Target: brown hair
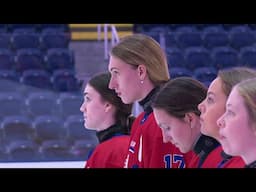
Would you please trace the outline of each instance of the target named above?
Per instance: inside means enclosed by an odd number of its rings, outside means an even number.
[[[219,70],[218,75],[222,82],[222,88],[226,96],[230,96],[229,95],[232,89],[232,87],[243,80],[251,78],[256,77],[256,70],[246,67],[232,67],[234,68],[222,69],[224,70]]]
[[[97,74],[91,78],[88,82],[88,84],[94,88],[101,96],[102,99],[109,102],[113,105],[114,105],[116,109],[115,118],[117,123],[121,124],[122,127],[127,131],[124,132],[129,133],[131,128],[132,123],[135,118],[131,115],[132,109],[132,104],[124,104],[121,99],[116,93],[115,91],[108,88],[109,80],[110,82],[111,74],[108,72],[104,73],[101,73]]]
[[[170,77],[169,74],[166,55],[164,51],[160,47],[159,43],[149,36],[142,34],[132,34],[134,35],[127,36],[121,39],[119,43],[112,48],[110,55],[114,56],[118,58],[127,63],[136,67],[142,64],[146,66],[148,74],[150,79],[154,85],[159,85],[163,83],[168,81]]]
[[[244,103],[249,115],[249,120],[254,126],[256,123],[256,85],[256,78],[252,78],[241,82],[235,86],[237,89],[237,90],[243,99],[244,101]]]
[[[197,107],[199,103],[200,103],[205,99],[207,92],[207,88],[202,83],[197,80],[190,77],[179,77],[174,79],[173,79],[166,83],[160,90],[157,94],[153,102],[153,108],[159,108],[164,110],[169,114],[175,117],[179,118],[183,118],[187,112],[193,112],[197,115],[199,116],[200,112]]]

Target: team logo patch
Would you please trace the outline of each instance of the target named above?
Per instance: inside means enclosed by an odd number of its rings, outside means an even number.
[[[135,141],[131,141],[129,149],[130,152],[133,153],[135,152],[135,148],[134,150],[136,143]]]
[[[129,152],[134,153],[135,151],[134,147],[129,146],[131,147],[129,147]]]

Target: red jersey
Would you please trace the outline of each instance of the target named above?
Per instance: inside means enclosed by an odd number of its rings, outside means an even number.
[[[119,136],[115,136],[101,143],[96,147],[91,155],[87,161],[85,168],[123,168],[124,162],[127,154],[127,150],[129,145],[130,137],[127,135],[123,135]]]
[[[226,155],[224,155],[226,157],[223,157],[223,149],[222,146],[219,146],[216,148],[210,153],[209,154],[202,165],[202,168],[244,168],[245,164],[245,163],[242,158],[237,156],[235,157],[230,156]]]
[[[220,145],[218,141],[211,137],[205,135],[201,135],[198,139],[193,149],[194,153],[194,154],[191,160],[188,165],[188,168],[201,168],[204,162],[210,153]],[[213,163],[215,165],[216,163],[217,162]],[[218,159],[217,161],[219,162]],[[211,162],[212,164],[212,161]]]
[[[195,152],[189,163],[187,167],[188,168],[198,168],[198,166],[200,159],[199,157]]]
[[[161,129],[157,124],[155,120],[154,116],[152,112],[148,114],[143,111],[135,120],[132,126],[131,132],[130,143],[128,152],[124,167],[129,168],[185,168],[187,163],[190,159],[193,153],[191,152],[184,154],[180,152],[178,148],[174,145],[170,143],[163,143],[163,139]]]

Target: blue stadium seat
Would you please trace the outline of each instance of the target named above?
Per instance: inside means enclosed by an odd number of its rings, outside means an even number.
[[[172,31],[168,31],[170,32],[165,33],[164,37],[165,39],[165,46],[167,50],[169,47],[173,47],[177,46],[175,38],[175,33]]]
[[[8,146],[8,151],[10,155],[10,160],[8,161],[19,162],[30,162],[41,161],[41,157],[40,153],[38,149],[39,149],[37,144],[31,140],[13,140]]]
[[[224,30],[229,31],[230,31],[231,28],[239,26],[249,26],[246,24],[240,24],[236,23],[238,24],[221,24]]]
[[[44,29],[58,30],[56,31],[68,32],[70,31],[69,26],[68,24],[38,24],[38,30],[41,31],[46,30]]]
[[[72,158],[70,151],[70,147],[67,141],[65,140],[46,140],[48,141],[43,141],[43,143],[41,145],[42,159],[46,161],[60,161],[71,160]]]
[[[29,94],[26,100],[26,106],[29,118],[30,117],[35,118],[36,116],[49,115],[55,115],[58,113],[57,106],[57,95],[51,92],[47,92],[43,91],[45,92],[33,92]]]
[[[15,31],[16,30],[20,29],[24,30],[23,29],[32,31],[35,30],[36,30],[36,24],[8,24],[8,31],[11,32]]]
[[[38,49],[32,48],[28,48],[26,49],[21,49],[17,50],[15,61],[15,68],[17,72],[22,72],[29,69],[45,69],[45,67],[43,64],[43,56],[42,52]]]
[[[35,128],[36,140],[40,143],[46,140],[55,140],[62,139],[66,138],[67,131],[64,129],[62,120],[59,117],[50,115],[42,115],[44,116],[39,116],[35,117],[33,124],[34,130]]]
[[[198,30],[202,31],[206,28],[211,27],[223,27],[223,25],[221,24],[194,24],[194,25]]]
[[[168,29],[171,31],[175,31],[180,28],[185,27],[194,27],[193,24],[168,24]]]
[[[188,69],[193,70],[199,67],[210,66],[212,65],[212,62],[210,53],[206,48],[202,47],[192,47],[185,49],[184,53],[185,61],[185,67]]]
[[[81,115],[81,113],[80,108],[83,102],[83,96],[79,94],[65,93],[61,93],[57,101],[58,107],[61,115],[65,120],[68,116],[75,115]]]
[[[1,124],[1,129],[3,130],[4,136],[4,140],[7,142],[15,140],[19,140],[33,139],[34,137],[34,130],[32,127],[32,123],[30,119],[25,116],[21,115],[16,115],[14,116],[5,116],[2,121]]]
[[[73,158],[73,160],[83,161],[87,160],[89,154],[91,154],[93,150],[96,146],[99,143],[94,140],[76,140],[72,146],[71,149],[70,153],[72,154]]]
[[[10,49],[6,48],[0,48],[0,70],[5,69],[11,70],[14,69],[14,55],[12,51]],[[1,37],[1,33],[0,35]]]
[[[13,33],[11,38],[12,48],[16,50],[18,49],[29,48],[40,48],[40,44],[39,35],[37,33],[25,30],[15,30]]]
[[[210,82],[214,80],[217,76],[217,69],[213,67],[201,67],[194,70],[194,77],[198,80],[204,83],[205,82]]]
[[[233,67],[238,65],[239,61],[238,53],[234,48],[228,47],[224,46],[226,47],[217,47],[213,49],[211,55],[212,53],[213,66],[218,69],[225,68]]]
[[[256,24],[251,23],[246,25],[248,26],[251,30],[256,30]]]
[[[151,37],[155,40],[160,44],[160,32],[158,31],[146,31],[142,33]]]
[[[33,25],[33,27],[28,27],[22,28],[24,27],[18,28],[13,29],[12,34],[16,34],[14,33],[21,34],[32,33],[36,33],[36,29]]]
[[[240,62],[241,64],[249,67],[256,68],[256,46],[249,46],[241,48],[239,55]]]
[[[166,26],[167,25],[160,24],[155,26],[154,26],[150,29],[147,31],[155,31],[160,33],[164,33],[168,30]]]
[[[230,46],[236,49],[239,49],[243,47],[252,45],[254,44],[256,40],[254,32],[247,26],[239,26],[231,28],[229,33],[230,39]]]
[[[53,49],[48,49],[45,56],[45,62],[47,66],[47,69],[51,72],[58,69],[73,69],[74,67],[74,56],[73,51],[67,48],[51,48]]]
[[[200,32],[194,27],[179,27],[181,28],[177,28],[176,32],[173,34],[175,34],[175,38],[177,43],[177,46],[182,49],[189,47],[196,46],[201,46],[202,44],[202,40]]]
[[[64,123],[64,126],[67,131],[67,136],[70,142],[72,143],[77,140],[91,140],[95,139],[96,141],[96,132],[92,130],[89,130],[84,127],[84,120],[83,115],[72,115],[68,117]]]
[[[8,31],[7,24],[0,24],[0,33],[7,33]]]
[[[14,81],[18,82],[19,80],[19,75],[13,70],[7,70],[9,69],[5,70],[3,69],[2,71],[0,68],[0,79],[3,80],[3,79],[7,80]]]
[[[194,32],[199,31],[197,29],[194,25],[190,24],[176,24],[177,26],[175,32],[180,33],[187,32],[185,33]]]
[[[69,32],[64,32],[52,29],[43,29],[41,35],[41,47],[45,50],[52,48],[68,48],[70,40],[71,40],[71,36]]]
[[[185,65],[184,53],[183,52],[181,49],[174,47],[170,47],[166,49],[166,51],[168,63],[169,68],[178,67],[184,67]]]
[[[11,49],[11,34],[9,33],[0,33],[0,48]]]
[[[58,69],[60,70],[55,70],[52,75],[51,79],[53,87],[53,88],[55,91],[64,92],[76,92],[80,91],[81,86],[78,80],[75,76],[75,74],[73,70],[69,69]]]
[[[43,70],[39,70],[27,69],[29,70],[24,70],[21,75],[20,79],[20,83],[23,83],[21,84],[32,86],[43,89],[50,89],[52,88],[51,77],[51,76],[47,71]]]
[[[18,115],[22,115],[24,114],[25,104],[24,98],[20,93],[16,92],[0,92],[0,118],[5,116]]]
[[[214,26],[212,27],[207,27],[203,30],[202,34],[203,44],[207,49],[210,49],[221,46],[228,46],[229,44],[229,37],[227,32],[221,27]]]
[[[173,78],[184,76],[192,77],[193,75],[193,73],[191,71],[184,67],[173,67],[169,70],[170,72],[170,77]]]
[[[134,32],[138,33],[150,31],[154,28],[163,27],[165,27],[165,24],[134,24],[134,28],[135,30]]]

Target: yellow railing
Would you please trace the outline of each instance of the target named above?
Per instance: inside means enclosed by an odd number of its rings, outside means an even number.
[[[95,40],[104,39],[104,34],[105,33],[101,32],[99,37],[98,25],[100,24],[69,24],[69,26],[71,30],[71,36],[72,40],[78,41],[89,40]],[[129,35],[133,33],[133,24],[114,24],[117,30],[118,34],[118,35],[120,38],[124,36]],[[107,36],[110,40],[112,35],[111,32],[111,31],[109,31]],[[102,25],[104,25],[103,23]]]

